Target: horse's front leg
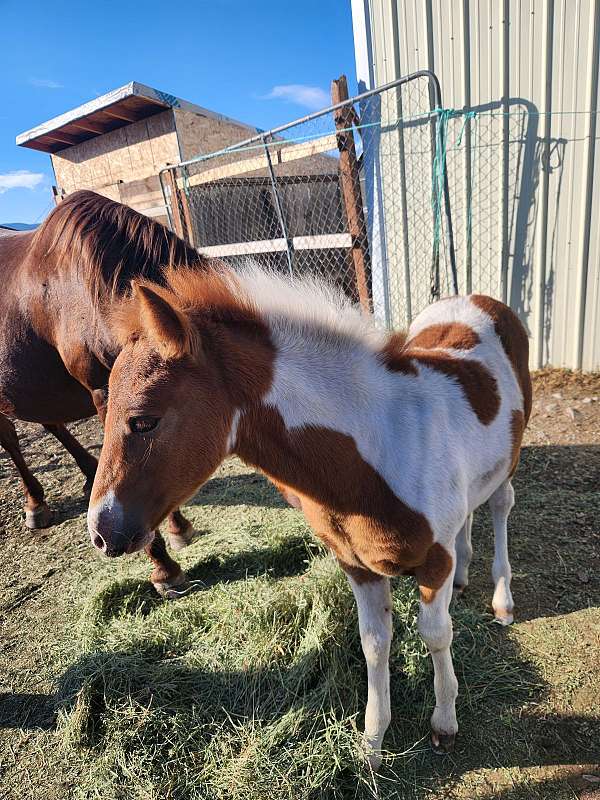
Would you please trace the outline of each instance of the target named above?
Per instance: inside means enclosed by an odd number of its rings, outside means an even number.
[[[146,553],[154,565],[154,568],[150,576],[150,580],[159,594],[170,599],[177,597],[176,591],[177,587],[181,587],[186,583],[187,579],[179,564],[170,557],[167,551],[164,539],[158,530],[156,531],[154,538],[151,543],[144,548]]]
[[[185,518],[178,508],[168,515],[167,521],[168,529],[169,541],[172,548],[177,551],[181,550],[189,545],[193,540],[196,534],[191,522]]]
[[[84,487],[84,494],[90,495],[98,463],[97,459],[82,446],[63,424],[44,424],[44,428],[56,438],[61,443],[74,459],[86,479]]]
[[[425,564],[415,571],[420,593],[420,609],[418,619],[418,629],[430,652],[434,668],[434,687],[436,703],[431,720],[433,749],[438,753],[451,752],[454,746],[455,737],[458,729],[455,708],[458,686],[454,671],[450,649],[453,636],[452,624],[449,609],[452,593],[455,564],[455,545],[446,548],[440,544],[434,544],[430,549]]]
[[[375,771],[381,765],[381,752],[384,735],[391,721],[389,655],[392,636],[392,602],[389,579],[366,570],[359,569],[346,573],[357,603],[361,643],[367,666],[368,694],[365,715],[364,745],[368,762]]]

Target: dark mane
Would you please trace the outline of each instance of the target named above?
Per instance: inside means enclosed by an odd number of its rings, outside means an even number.
[[[59,268],[75,268],[96,297],[107,291],[112,294],[124,294],[128,289],[132,278],[143,277],[164,285],[163,269],[170,265],[174,267],[200,265],[208,262],[191,247],[161,224],[122,204],[90,191],[84,190],[72,193],[54,209],[35,233],[32,246],[38,253],[42,262],[52,258]]]

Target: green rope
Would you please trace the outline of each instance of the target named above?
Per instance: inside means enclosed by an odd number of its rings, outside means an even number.
[[[442,223],[444,212],[444,191],[447,166],[447,156],[448,150],[456,150],[461,147],[464,133],[467,125],[471,120],[476,121],[478,116],[476,111],[459,111],[449,108],[447,109],[436,109],[437,113],[434,160],[432,166],[432,185],[431,202],[434,216],[433,247],[433,255],[431,285],[432,296],[436,294],[437,284],[437,273],[441,243]],[[467,234],[467,252],[471,252],[472,238],[472,186],[467,199],[466,220]],[[457,137],[452,147],[448,147],[448,129],[450,120],[463,116],[463,121]]]
[[[431,200],[434,217],[434,228],[433,253],[434,265],[438,262],[439,256],[444,200],[444,186],[446,171],[448,121],[455,115],[454,109],[439,109],[437,117],[435,136],[435,153],[432,166],[432,196]]]

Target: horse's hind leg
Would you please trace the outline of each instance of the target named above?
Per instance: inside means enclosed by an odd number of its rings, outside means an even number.
[[[174,590],[186,583],[187,578],[178,563],[171,559],[167,552],[165,542],[159,531],[156,531],[153,541],[148,546],[144,548],[146,553],[154,565],[154,569],[150,577],[151,582],[160,595],[170,598],[176,597]]]
[[[28,468],[21,452],[15,427],[11,420],[4,415],[0,413],[0,443],[10,456],[21,477],[25,494],[25,523],[28,528],[34,529],[46,527],[51,523],[51,512],[44,500],[44,492],[41,485]]]
[[[174,550],[178,551],[184,548],[190,544],[195,536],[195,532],[190,521],[185,518],[178,508],[170,513],[167,520],[169,540],[171,546]]]
[[[511,578],[511,569],[508,557],[507,534],[507,523],[509,514],[514,504],[514,493],[510,479],[502,484],[494,493],[488,501],[492,515],[495,543],[495,551],[492,572],[495,587],[492,604],[496,620],[503,625],[512,624],[514,604],[510,588]]]
[[[86,478],[84,489],[85,494],[90,494],[98,462],[96,458],[86,450],[68,430],[63,424],[44,424],[44,428],[54,436],[61,443],[74,459],[82,473]]]
[[[454,591],[456,595],[461,594],[468,585],[468,574],[473,552],[471,541],[471,534],[473,515],[469,513],[463,526],[459,532],[456,539],[456,566],[454,580]]]
[[[450,551],[435,544],[430,550],[425,564],[417,569],[415,573],[420,591],[420,609],[418,617],[418,629],[431,654],[434,670],[434,687],[436,703],[431,720],[433,748],[438,753],[449,752],[453,749],[455,737],[458,729],[455,708],[458,686],[453,667],[451,649],[453,635],[452,622],[449,612],[452,590],[455,555],[453,546]],[[442,579],[445,570],[448,574]]]

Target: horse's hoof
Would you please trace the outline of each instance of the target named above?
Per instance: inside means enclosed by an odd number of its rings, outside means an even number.
[[[377,772],[381,766],[383,759],[381,751],[381,743],[378,737],[374,737],[368,736],[365,732],[362,739],[362,751],[366,765],[370,771]]]
[[[507,626],[512,624],[514,619],[512,611],[505,609],[499,609],[494,611],[495,617],[495,622],[503,626]]]
[[[52,522],[52,512],[46,503],[43,503],[32,509],[25,507],[25,524],[28,529],[41,529],[50,526]]]
[[[433,731],[431,733],[431,745],[434,752],[439,755],[445,755],[453,752],[455,745],[456,734],[449,734]]]
[[[198,534],[194,529],[191,523],[188,520],[186,526],[176,533],[168,533],[170,545],[174,551],[179,551],[191,544]]]
[[[365,762],[369,769],[373,772],[377,772],[380,768],[383,760],[381,754],[373,751],[365,753]]]
[[[467,587],[465,584],[454,583],[453,585],[452,598],[454,601],[463,595]]]
[[[185,593],[188,580],[186,575],[182,570],[178,574],[163,581],[151,580],[152,583],[159,595],[166,599],[176,599]]]

